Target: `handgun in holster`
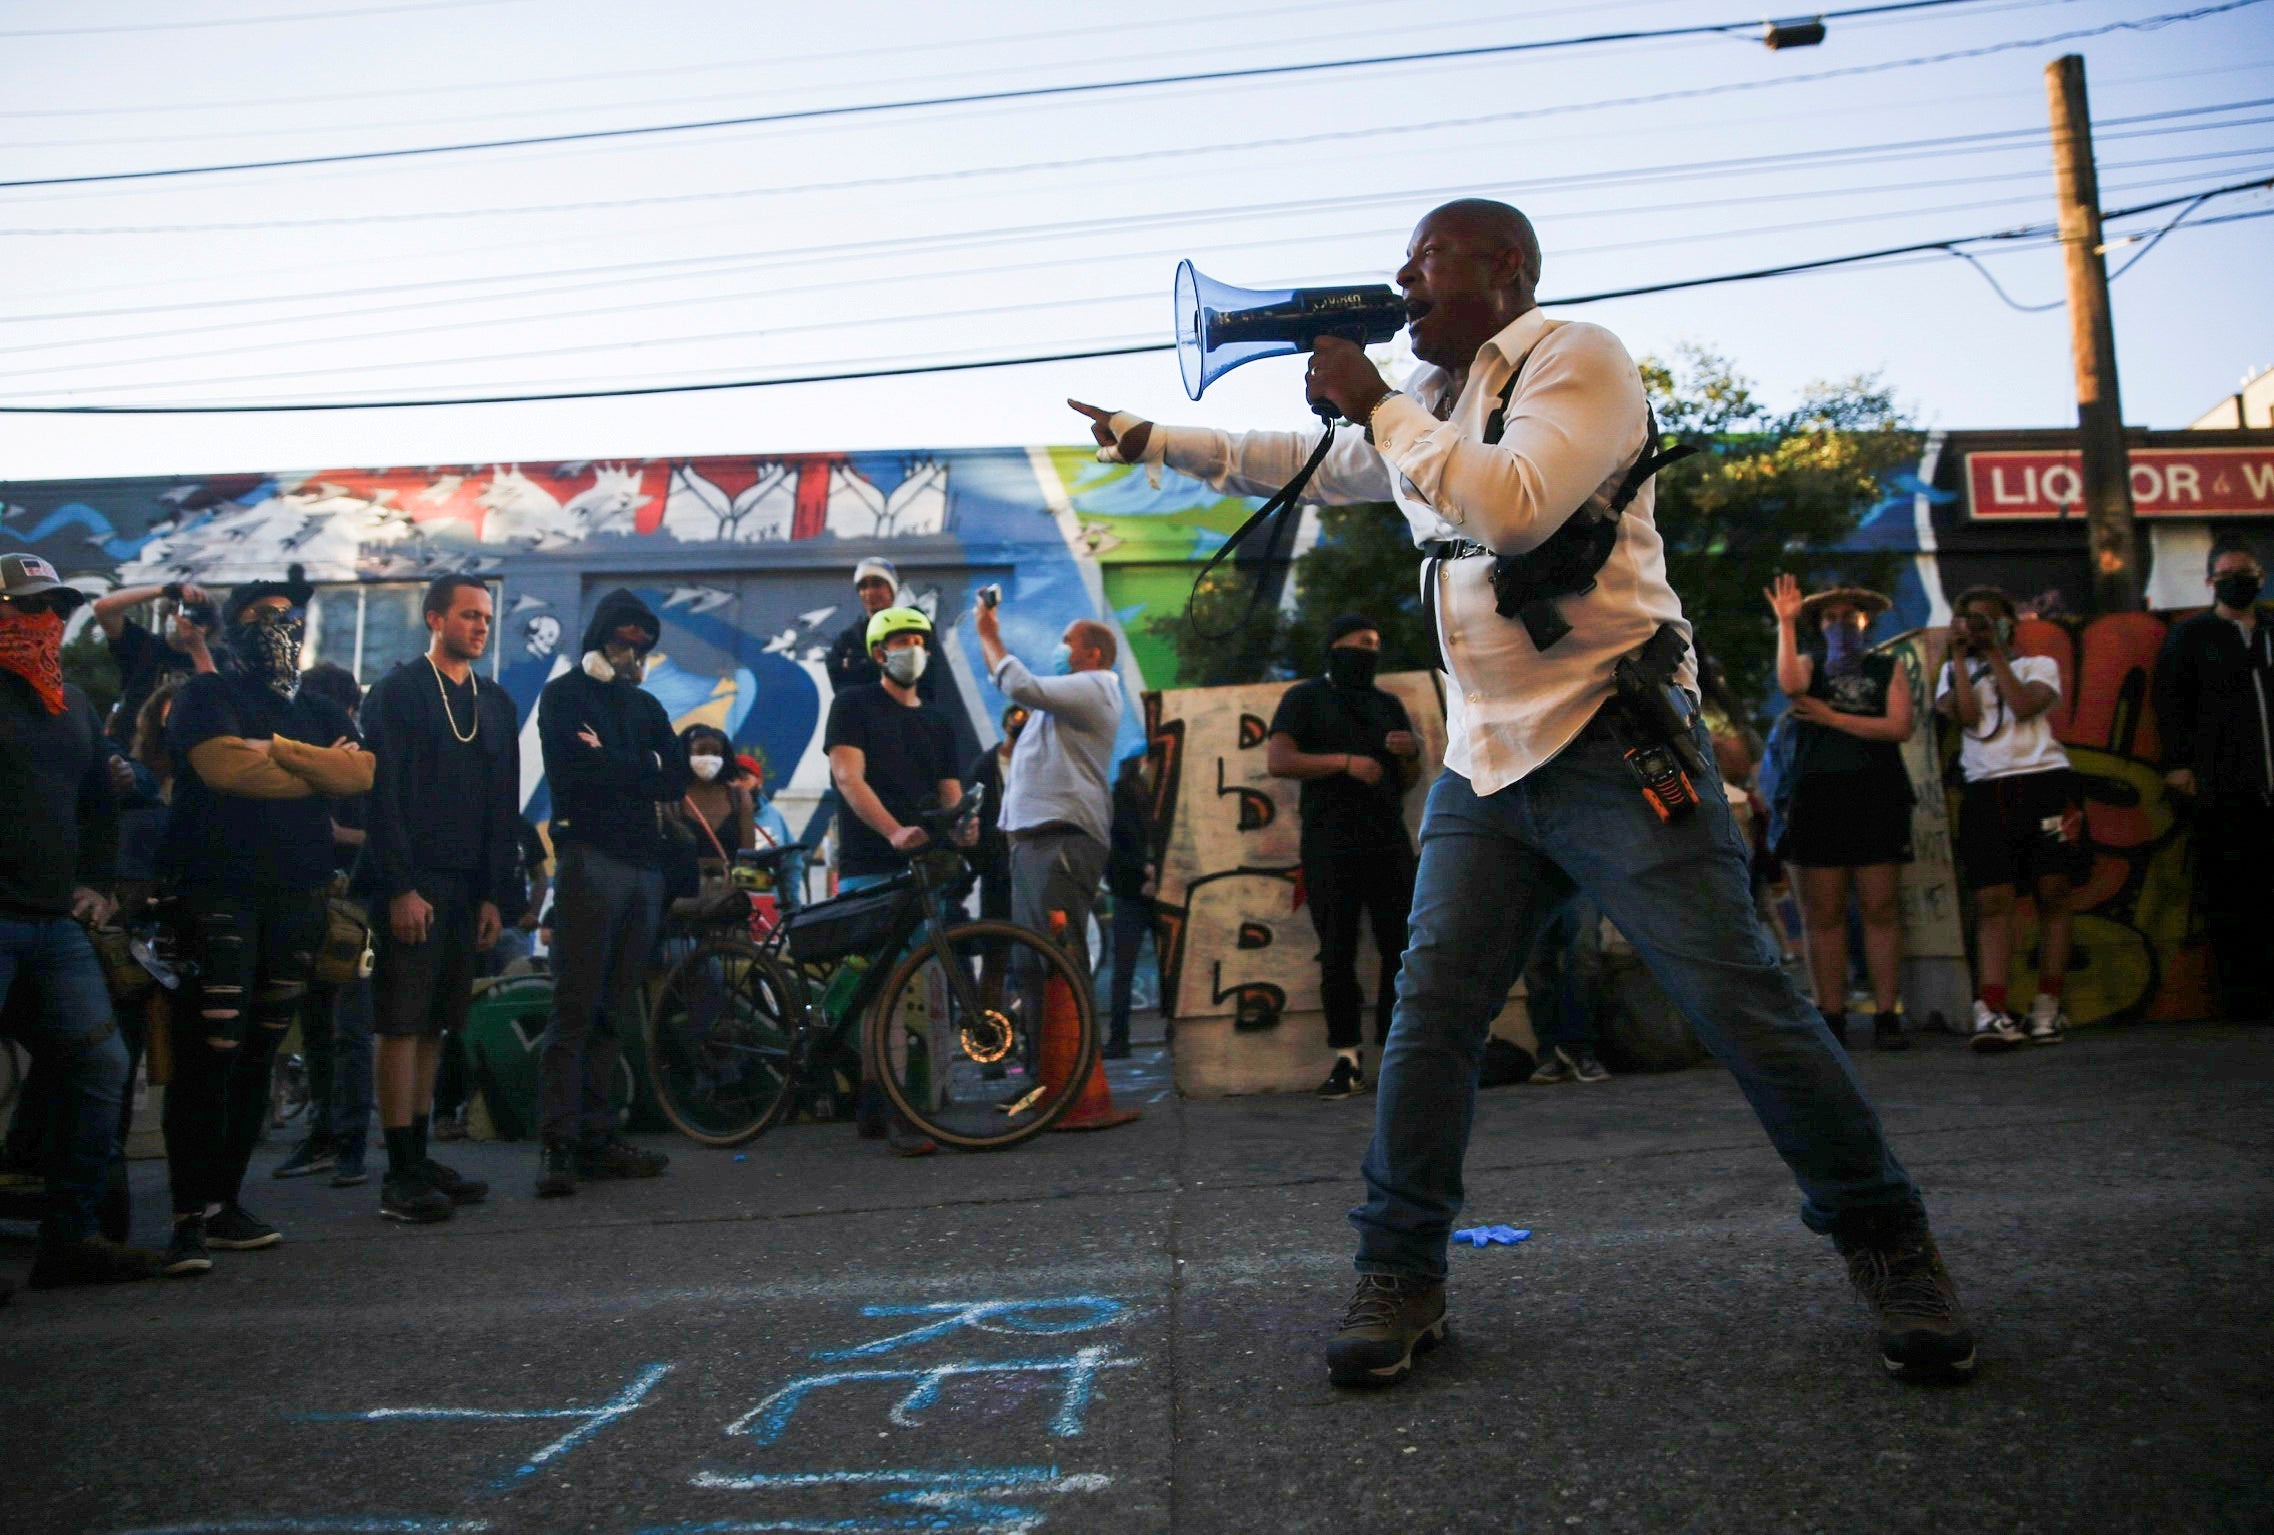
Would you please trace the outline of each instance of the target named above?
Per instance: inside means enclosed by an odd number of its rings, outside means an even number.
[[[1614,673],[1616,691],[1611,712],[1626,749],[1623,756],[1638,780],[1644,799],[1663,822],[1672,823],[1694,813],[1700,802],[1696,784],[1708,780],[1707,765],[1692,735],[1689,713],[1676,704],[1675,674],[1688,649],[1687,640],[1670,624],[1663,624],[1641,649],[1617,661]]]

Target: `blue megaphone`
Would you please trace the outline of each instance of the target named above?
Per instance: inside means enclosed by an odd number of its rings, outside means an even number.
[[[1199,400],[1209,383],[1231,370],[1255,359],[1308,351],[1321,335],[1337,335],[1362,346],[1388,341],[1407,323],[1404,301],[1386,284],[1263,291],[1238,288],[1204,276],[1187,260],[1179,263],[1174,288],[1175,324],[1180,371],[1190,399]]]

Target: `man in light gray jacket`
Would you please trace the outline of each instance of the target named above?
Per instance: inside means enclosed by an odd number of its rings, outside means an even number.
[[[991,680],[1005,698],[1032,711],[1030,721],[1019,737],[1007,771],[1000,823],[1011,844],[1013,920],[1047,935],[1052,911],[1066,913],[1066,944],[1083,974],[1090,974],[1086,929],[1110,849],[1112,752],[1124,704],[1123,682],[1115,669],[1118,646],[1111,628],[1080,618],[1066,627],[1053,657],[1053,675],[1038,676],[1003,646],[1000,607],[980,606],[975,621]]]

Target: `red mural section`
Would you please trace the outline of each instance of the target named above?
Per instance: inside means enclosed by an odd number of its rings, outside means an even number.
[[[2067,994],[2068,1012],[2079,1023],[2202,1018],[2216,1014],[2207,949],[2194,906],[2191,848],[2184,806],[2162,783],[2160,739],[2149,696],[2153,668],[2168,625],[2150,614],[2115,614],[2089,620],[2026,619],[2017,627],[2016,650],[2054,658],[2061,671],[2061,699],[2055,710],[2055,730],[2082,782],[2092,869],[2076,896],[2075,954]],[[2034,959],[2027,944],[2016,956],[2011,984],[2025,997],[2034,987]]]

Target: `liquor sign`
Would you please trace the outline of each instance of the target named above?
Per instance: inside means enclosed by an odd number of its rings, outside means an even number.
[[[2132,495],[2138,517],[2274,516],[2274,448],[2215,447],[2200,449],[2132,449],[2129,454]],[[1966,455],[1970,513],[1975,520],[2082,517],[2083,475],[2078,451],[1978,451]]]

